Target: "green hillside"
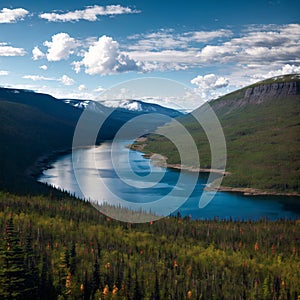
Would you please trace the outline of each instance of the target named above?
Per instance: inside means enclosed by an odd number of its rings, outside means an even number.
[[[300,78],[296,74],[267,80],[242,89],[210,102],[211,106],[220,120],[226,140],[227,148],[227,164],[226,171],[232,173],[224,178],[222,185],[241,188],[249,187],[263,190],[287,193],[300,193]],[[206,136],[198,122],[190,114],[178,119],[190,132],[197,145],[202,168],[210,168],[210,148]],[[180,159],[175,146],[168,140],[162,136],[150,135],[142,150],[148,153],[159,153],[167,157],[168,164],[180,164]],[[171,128],[176,128],[176,124],[169,124],[167,127],[160,129],[160,133]],[[193,114],[199,114],[202,108],[198,108]],[[193,167],[193,159],[189,163]]]
[[[101,214],[88,203],[67,197],[60,199],[49,197],[16,196],[0,192],[0,231],[3,237],[0,241],[0,299],[7,299],[139,299],[269,299],[298,299],[300,292],[300,226],[299,221],[284,220],[273,222],[267,220],[236,222],[218,220],[204,221],[193,221],[188,218],[172,217],[162,219],[156,222],[137,224],[117,222]]]

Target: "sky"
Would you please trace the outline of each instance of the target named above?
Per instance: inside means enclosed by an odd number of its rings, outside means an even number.
[[[83,0],[72,1],[42,0],[36,1],[15,0],[0,2],[0,85],[4,87],[23,88],[50,94],[58,98],[72,98],[102,100],[106,91],[115,86],[131,80],[153,78],[162,78],[178,82],[198,96],[193,98],[187,91],[186,97],[181,95],[178,104],[182,107],[189,109],[196,108],[200,103],[266,78],[285,74],[300,73],[300,1],[296,0],[209,1],[191,0],[180,1],[134,0],[95,1]],[[152,96],[159,104],[171,106],[167,100],[167,95],[158,98],[157,94]],[[119,98],[129,96],[124,93]],[[146,96],[151,99],[151,93]]]

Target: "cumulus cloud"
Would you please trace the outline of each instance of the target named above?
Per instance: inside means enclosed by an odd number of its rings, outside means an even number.
[[[214,74],[208,74],[203,76],[199,75],[191,80],[191,83],[197,86],[198,87],[194,90],[201,96],[202,101],[207,101],[213,99],[215,99],[225,93],[220,90],[221,89],[227,87],[229,84],[229,79],[226,78],[221,76],[218,76]]]
[[[66,75],[63,75],[59,80],[60,82],[67,86],[73,85],[75,82],[74,80]]]
[[[272,70],[266,73],[261,73],[253,75],[253,79],[254,78],[258,80],[267,79],[267,78],[279,76],[293,74],[300,74],[300,66],[299,66],[287,64],[276,70]]]
[[[83,91],[86,90],[86,86],[84,84],[80,84],[82,85],[79,85],[78,89],[79,91]]]
[[[42,58],[46,56],[45,55],[36,45],[32,51],[32,58],[33,60],[37,60]]]
[[[113,5],[103,6],[96,5],[92,6],[84,8],[86,9],[72,11],[64,13],[58,13],[54,12],[50,13],[44,13],[39,15],[40,18],[45,19],[51,22],[72,22],[81,20],[92,21],[97,21],[99,16],[111,16],[124,14],[128,14],[139,13],[139,11],[132,9],[128,7],[124,7],[120,5]]]
[[[23,48],[19,48],[11,46],[10,46],[6,43],[0,43],[0,56],[23,56],[27,53],[26,52]]]
[[[3,8],[0,12],[0,23],[13,23],[19,20],[23,20],[25,16],[29,14],[30,13],[26,10],[22,8],[11,9],[7,8]]]
[[[39,67],[41,69],[45,71],[48,69],[47,65],[43,65]]]
[[[184,70],[194,68],[210,67],[212,73],[216,73],[212,68],[229,67],[232,73],[230,77],[230,84],[241,85],[236,78],[241,78],[248,83],[258,78],[262,72],[269,75],[277,74],[283,66],[287,65],[297,67],[300,63],[300,24],[289,24],[285,25],[251,26],[237,34],[232,31],[225,29],[210,31],[192,31],[177,33],[172,29],[144,34],[140,34],[128,37],[126,44],[121,45],[115,40],[105,35],[99,38],[90,37],[82,41],[76,40],[65,33],[60,33],[53,35],[51,40],[44,43],[48,50],[41,51],[37,46],[32,50],[33,60],[46,57],[48,61],[57,61],[69,58],[72,53],[80,58],[72,62],[73,68],[78,74],[81,70],[90,75],[105,75],[131,71],[140,71],[145,72],[175,70]],[[198,84],[203,86],[208,79],[203,77],[198,79]],[[219,79],[214,88],[216,92],[218,84],[227,84]],[[2,47],[11,47],[5,44],[0,44],[0,56]],[[20,48],[14,48],[17,55],[16,49],[24,50]]]
[[[140,69],[138,62],[132,59],[126,54],[125,54],[120,51],[118,42],[114,40],[110,37],[104,35],[91,45],[88,49],[88,51],[84,52],[82,60],[73,63],[76,73],[80,72],[82,65],[85,69],[85,73],[92,75],[98,74],[103,75],[111,74],[116,73],[126,72]]]
[[[191,83],[196,85],[200,88],[205,90],[209,89],[213,89],[214,90],[226,87],[229,83],[229,80],[224,77],[220,77],[214,74],[210,74],[203,76],[199,75],[193,79],[192,78]]]
[[[79,46],[77,41],[66,33],[59,33],[52,36],[52,41],[48,41],[44,42],[44,46],[48,47],[48,52],[47,50],[46,56],[48,61],[59,61],[64,59],[68,59],[71,54],[73,54],[75,49]]]

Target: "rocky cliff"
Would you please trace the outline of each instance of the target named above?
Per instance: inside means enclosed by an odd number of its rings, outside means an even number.
[[[250,104],[255,105],[272,100],[272,99],[277,98],[277,99],[300,95],[300,80],[299,76],[295,75],[294,77],[289,77],[291,81],[281,80],[287,77],[280,77],[281,81],[276,78],[273,79],[273,81],[262,82],[237,91],[211,102],[211,104],[216,111],[220,110],[225,107],[228,108],[230,107],[229,111],[232,111],[232,109],[240,108]]]
[[[269,98],[278,97],[278,98],[285,97],[292,95],[295,95],[300,94],[300,82],[282,82],[280,83],[266,84],[262,84],[254,87],[250,87],[246,89],[244,96],[244,99],[249,103],[259,103],[264,101]]]

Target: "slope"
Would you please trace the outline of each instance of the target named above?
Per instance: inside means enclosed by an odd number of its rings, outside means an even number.
[[[28,168],[34,164],[39,156],[51,153],[52,151],[65,149],[71,147],[73,133],[74,127],[80,114],[77,110],[47,95],[37,94],[30,92],[12,90],[0,89],[0,146],[0,189],[3,189],[16,192],[31,192],[36,189],[37,191],[44,190],[41,186],[35,183],[34,179],[26,175]]]
[[[87,104],[85,114],[87,121],[85,127],[88,136],[90,132],[88,125],[92,128],[98,128],[98,124],[103,122],[102,126],[98,133],[97,139],[97,143],[114,138],[116,132],[127,122],[138,115],[142,115],[143,111],[136,112],[124,109],[114,109],[106,107],[96,102],[92,101],[69,100],[69,104],[63,101],[46,94],[42,94],[27,90],[0,88],[0,190],[5,190],[16,193],[35,193],[49,192],[48,188],[36,182],[34,176],[41,172],[41,168],[62,151],[72,148],[72,144],[74,132],[79,119],[85,107],[85,105],[79,105],[75,108],[73,104]],[[150,129],[154,130],[159,125],[163,124],[159,117],[155,118],[148,118],[146,122],[140,121],[140,126],[145,132]],[[176,111],[166,109],[160,107],[163,112],[172,114]],[[86,146],[87,142],[83,139],[81,146]]]
[[[273,78],[242,89],[210,102],[211,106],[220,120],[226,140],[227,148],[227,171],[232,174],[225,177],[221,185],[226,186],[244,188],[248,187],[270,191],[300,193],[300,84],[299,75],[290,75]],[[201,127],[191,114],[177,119],[189,130],[197,145],[202,168],[210,168],[210,150],[207,138]],[[168,164],[180,164],[180,159],[175,147],[170,141],[160,136],[150,135],[143,150],[149,153],[160,153],[168,158]],[[192,114],[196,114],[203,108],[199,108]]]

